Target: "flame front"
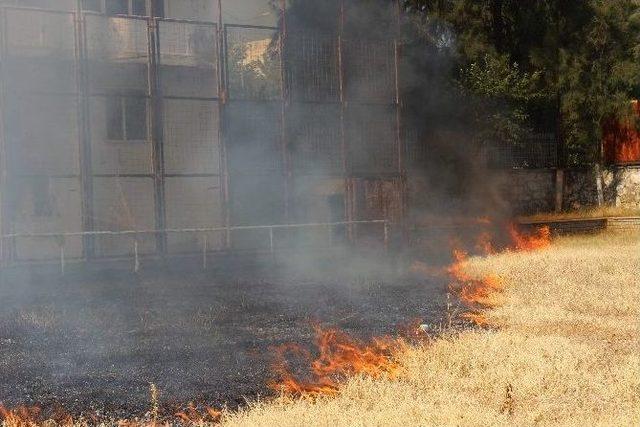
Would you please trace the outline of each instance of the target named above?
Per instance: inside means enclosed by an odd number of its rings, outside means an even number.
[[[272,389],[288,394],[297,395],[317,395],[321,394],[336,395],[339,390],[339,382],[347,377],[360,374],[376,378],[384,376],[391,378],[396,377],[399,371],[399,366],[392,355],[402,346],[402,340],[386,337],[373,339],[370,343],[362,344],[345,333],[335,329],[324,329],[315,325],[316,341],[318,355],[314,360],[310,352],[296,345],[288,344],[276,349],[277,359],[273,369],[280,379],[270,384]],[[310,369],[308,382],[298,378],[291,371],[289,356],[297,356],[309,362]]]
[[[517,251],[532,251],[545,248],[551,245],[551,234],[549,226],[544,226],[537,229],[536,233],[532,234],[526,234],[519,231],[512,223],[509,227],[509,233],[513,243],[513,248]]]
[[[175,414],[175,417],[179,419],[183,423],[191,425],[202,425],[206,423],[214,422],[218,422],[222,416],[222,412],[210,407],[206,407],[204,413],[198,410],[194,404],[190,403],[186,409]]]
[[[449,286],[450,291],[457,296],[468,310],[462,317],[479,325],[485,325],[489,322],[482,313],[482,309],[497,307],[503,303],[503,298],[501,292],[503,289],[503,283],[501,279],[494,275],[487,276],[481,279],[475,279],[465,272],[464,267],[468,255],[464,250],[455,249],[453,253],[454,260],[447,270],[452,280]]]
[[[38,406],[26,406],[22,405],[12,409],[7,408],[0,404],[0,425],[7,427],[35,427],[43,425],[70,426],[74,425],[74,419],[61,408],[55,408],[52,414],[48,417],[43,417],[43,410]]]

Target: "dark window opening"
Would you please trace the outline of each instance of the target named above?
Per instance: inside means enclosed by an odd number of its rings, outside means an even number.
[[[105,5],[105,13],[108,15],[125,15],[129,14],[129,0],[106,0]]]
[[[164,0],[152,0],[152,12],[154,17],[164,18],[165,17],[164,4]]]
[[[165,15],[164,0],[151,0],[150,6],[152,11],[148,11],[147,0],[104,0],[104,13],[111,16],[118,15],[147,16],[153,14],[153,16],[163,18]],[[83,0],[83,10],[102,12],[103,0]]]
[[[147,140],[147,102],[146,98],[138,97],[111,97],[107,99],[107,139],[117,141],[142,141]]]
[[[131,14],[134,15],[139,16],[143,16],[147,15],[146,10],[146,0],[132,0],[131,10]]]
[[[84,11],[102,12],[102,1],[100,0],[83,0],[82,6]]]

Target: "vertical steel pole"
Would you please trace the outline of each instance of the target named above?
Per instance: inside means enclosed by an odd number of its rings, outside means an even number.
[[[6,266],[8,262],[8,251],[5,250],[4,237],[8,229],[7,225],[8,219],[7,215],[8,201],[7,193],[8,189],[7,180],[7,156],[5,147],[6,143],[6,136],[4,123],[6,111],[4,104],[4,74],[5,52],[4,45],[6,36],[5,32],[7,28],[4,9],[0,9],[0,43],[0,267]]]
[[[151,138],[152,142],[153,170],[155,197],[155,215],[156,229],[166,230],[166,206],[165,193],[163,123],[164,116],[163,111],[163,101],[161,79],[158,67],[160,60],[160,37],[158,20],[150,16],[147,21],[148,47],[148,89],[149,103],[151,107]],[[164,256],[167,250],[167,236],[165,232],[161,232],[156,235],[156,243],[159,253]]]
[[[274,229],[275,228],[271,227],[269,229],[269,239],[270,249],[270,253],[274,254]]]
[[[338,48],[338,70],[340,103],[340,140],[342,160],[342,165],[344,181],[345,219],[345,221],[349,223],[346,227],[347,239],[351,242],[353,238],[353,228],[351,223],[353,220],[352,180],[350,175],[350,162],[346,137],[346,126],[345,122],[346,106],[344,55],[344,44],[345,4],[344,0],[341,0],[339,6],[337,50]]]
[[[138,248],[138,242],[137,237],[136,235],[134,242],[134,272],[137,273],[139,272],[140,266]]]
[[[76,72],[76,90],[78,111],[77,115],[79,134],[80,166],[80,177],[82,189],[82,216],[83,220],[82,229],[86,232],[94,230],[93,196],[93,184],[91,150],[89,86],[86,37],[86,21],[82,9],[82,0],[77,0],[75,18],[76,56],[75,60]],[[83,248],[84,258],[88,260],[95,256],[95,240],[93,235],[84,235],[83,240]]]
[[[208,238],[206,233],[204,233],[203,236],[203,247],[202,260],[203,270],[207,270],[207,260],[208,242]]]
[[[285,51],[287,39],[286,0],[280,0],[280,14],[279,43],[280,65],[281,91],[281,141],[282,157],[284,176],[283,188],[284,202],[284,219],[285,223],[290,223],[290,208],[292,176],[291,159],[288,145],[286,112],[290,101],[289,96],[286,79],[286,70]]]
[[[218,136],[220,148],[220,165],[222,202],[225,228],[225,246],[228,251],[231,247],[231,234],[229,229],[231,222],[230,191],[230,183],[228,153],[225,134],[226,116],[225,108],[228,96],[227,91],[226,52],[226,31],[224,25],[222,13],[222,0],[217,0],[218,17],[217,28],[218,33],[216,51],[217,51],[218,99]]]
[[[5,98],[6,90],[4,65],[5,65],[7,56],[6,41],[7,36],[6,13],[6,9],[0,8],[0,114],[0,233],[2,236],[2,266],[6,266],[11,260],[13,251],[10,249],[13,245],[13,239],[5,244],[4,236],[9,233],[11,220],[9,206],[10,197],[9,196],[9,176],[6,144],[7,146],[7,136],[5,119],[6,109]]]
[[[64,243],[61,243],[60,246],[60,261],[61,275],[65,276],[65,252]]]
[[[396,124],[396,138],[398,162],[398,169],[399,181],[398,183],[400,195],[400,217],[399,219],[401,232],[404,244],[408,241],[408,236],[406,227],[407,203],[407,172],[405,160],[406,148],[403,136],[402,121],[402,108],[403,110],[400,82],[400,68],[401,54],[400,50],[401,24],[401,5],[400,0],[396,0],[395,4],[396,12],[396,25],[394,41],[395,90]]]

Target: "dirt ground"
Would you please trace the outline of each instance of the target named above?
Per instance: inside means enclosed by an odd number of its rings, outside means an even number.
[[[373,279],[361,274],[339,276],[329,262],[317,271],[328,274],[284,273],[269,263],[259,266],[226,261],[204,272],[197,262],[181,262],[172,267],[147,267],[136,275],[125,269],[94,267],[91,272],[69,269],[63,277],[55,267],[3,272],[0,288],[0,402],[10,407],[19,404],[40,404],[46,408],[60,405],[73,414],[90,413],[119,417],[141,415],[149,409],[149,384],[157,384],[164,411],[192,402],[235,408],[256,397],[271,394],[265,385],[271,376],[272,346],[290,342],[308,345],[313,341],[312,322],[339,327],[360,338],[394,332],[397,326],[418,318],[437,324],[443,312],[445,281],[430,283],[415,279]]]

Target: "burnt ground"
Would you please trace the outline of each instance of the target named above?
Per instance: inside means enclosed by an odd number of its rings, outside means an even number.
[[[149,383],[158,385],[162,405],[169,408],[192,401],[233,408],[253,398],[271,394],[266,384],[271,377],[272,346],[293,342],[308,346],[313,342],[312,321],[338,327],[362,339],[372,336],[396,332],[398,326],[418,318],[437,323],[443,314],[444,283],[429,283],[413,278],[381,278],[376,273],[344,274],[337,272],[334,262],[321,265],[314,274],[283,272],[270,263],[248,265],[244,262],[224,260],[204,272],[197,262],[181,262],[173,266],[144,266],[138,275],[123,269],[100,266],[67,272],[63,277],[56,267],[22,269],[3,272],[0,287],[0,401],[8,406],[20,404],[60,405],[73,414],[90,412],[118,417],[144,414],[149,408]]]

